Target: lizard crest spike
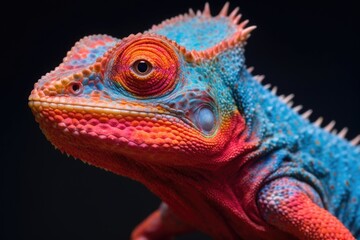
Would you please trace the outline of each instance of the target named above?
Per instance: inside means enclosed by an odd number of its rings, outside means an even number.
[[[351,139],[351,144],[355,146],[359,144],[360,142],[360,135],[356,136],[352,141]]]
[[[270,89],[271,88],[271,84],[267,83],[269,84],[264,85],[265,90],[266,89]],[[281,97],[280,95],[279,99]]]
[[[314,123],[315,126],[321,127],[321,125],[323,121],[323,117],[319,117]]]
[[[240,8],[238,7],[237,7],[230,13],[229,17],[233,19],[237,14],[239,12]]]
[[[190,17],[194,17],[195,15],[195,13],[193,9],[191,7],[189,10],[189,15]]]
[[[207,16],[211,16],[210,6],[208,2],[206,2],[204,7],[203,14],[203,15]]]
[[[250,74],[251,73],[254,71],[254,67],[252,66],[250,67],[248,67],[247,70]]]
[[[218,16],[225,17],[227,16],[229,9],[229,4],[230,6],[229,2],[226,2],[220,12]]]
[[[294,107],[293,110],[294,112],[298,112],[304,107],[301,105],[297,105],[299,106]]]
[[[308,119],[312,113],[314,111],[311,110],[309,110],[307,111],[301,115],[304,119]]]
[[[92,35],[82,39],[69,51],[61,64],[53,70],[39,79],[29,97],[29,105],[42,131],[50,142],[60,151],[85,163],[141,182],[163,201],[160,208],[156,210],[133,231],[130,239],[172,239],[178,235],[197,230],[201,231],[215,239],[238,239],[277,240],[294,239],[324,240],[341,239],[360,240],[360,160],[359,135],[350,142],[345,139],[348,129],[344,128],[335,137],[334,120],[321,129],[322,117],[312,123],[308,120],[312,110],[300,114],[301,104],[292,109],[294,94],[277,96],[277,87],[262,83],[264,76],[252,76],[252,68],[247,68],[244,53],[245,43],[254,27],[246,27],[248,20],[241,21],[238,7],[230,11],[227,1],[218,15],[212,16],[208,2],[201,10],[189,12],[164,21],[148,30],[120,39],[105,35]]]
[[[295,96],[294,94],[289,94],[286,98],[285,96],[283,100],[285,104],[286,103],[287,103],[292,100]]]
[[[294,103],[295,102],[291,101],[287,103],[288,107],[291,108],[292,108],[292,107]]]
[[[329,124],[324,127],[324,130],[328,132],[331,132],[336,124],[336,122],[335,121],[331,121]]]
[[[260,83],[265,79],[265,75],[258,75],[254,76],[254,79]],[[249,71],[250,73],[252,72],[250,71]]]
[[[271,91],[275,96],[277,92],[277,87],[275,86],[274,86]]]
[[[344,138],[345,138],[348,131],[348,128],[346,127],[342,129],[338,134],[339,137]]]

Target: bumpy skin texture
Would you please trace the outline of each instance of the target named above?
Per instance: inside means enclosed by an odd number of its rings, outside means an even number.
[[[330,133],[332,124],[324,128],[318,127],[320,120],[313,124],[307,120],[308,112],[300,116],[298,107],[292,108],[291,96],[280,97],[260,84],[259,77],[251,75],[244,62],[244,44],[254,27],[245,28],[247,21],[239,22],[238,7],[228,14],[228,2],[217,16],[211,16],[208,3],[203,11],[187,13],[166,21],[141,34],[133,35],[120,40],[106,35],[93,35],[80,40],[68,54],[61,65],[41,78],[36,84],[29,98],[29,104],[44,134],[59,150],[96,166],[141,182],[162,199],[165,203],[134,230],[132,239],[165,239],[197,229],[217,239],[360,239],[360,149],[356,145],[359,137],[350,142],[343,139],[344,131],[337,135]]]

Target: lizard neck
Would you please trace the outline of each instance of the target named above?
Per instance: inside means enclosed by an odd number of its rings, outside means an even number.
[[[217,169],[197,169],[179,168],[159,166],[142,166],[144,174],[135,179],[141,182],[145,185],[156,195],[169,205],[176,215],[196,228],[206,233],[216,239],[237,239],[246,237],[248,239],[287,239],[282,232],[272,230],[260,217],[256,203],[256,196],[263,180],[267,175],[266,173],[277,165],[275,162],[280,160],[272,158],[265,160],[266,164],[257,164],[264,160],[248,161],[243,167],[239,167],[243,157],[239,157],[229,164]],[[210,228],[208,226],[216,226],[216,229]],[[259,173],[259,176],[253,174],[255,172]],[[249,231],[250,228],[255,231]],[[267,235],[271,237],[264,237]]]
[[[146,185],[150,190],[167,204],[177,216],[197,229],[208,234],[216,239],[237,239],[237,230],[231,226],[234,221],[232,211],[237,208],[236,204],[237,200],[234,191],[224,173],[224,169],[211,170],[175,168],[160,166],[152,166],[147,167],[146,175],[139,176],[137,180]],[[217,226],[215,231],[207,226]]]

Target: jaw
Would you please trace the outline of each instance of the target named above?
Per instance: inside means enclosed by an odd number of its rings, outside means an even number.
[[[115,162],[120,169],[124,158],[142,164],[148,163],[173,167],[180,166],[186,166],[200,168],[215,167],[233,159],[245,152],[249,152],[254,145],[252,139],[248,139],[245,120],[237,110],[231,115],[219,119],[218,130],[211,136],[204,135],[187,121],[176,115],[171,109],[165,108],[158,104],[154,105],[138,102],[130,102],[123,100],[110,100],[101,98],[91,99],[80,97],[75,98],[61,97],[54,97],[40,98],[35,94],[31,94],[29,104],[42,130],[48,139],[60,150],[89,163],[115,172]],[[109,155],[113,162],[110,167],[101,162]],[[97,160],[92,159],[99,153]]]
[[[211,155],[215,155],[225,146],[222,140],[227,138],[220,134],[210,137],[206,137],[187,123],[166,110],[159,107],[145,108],[145,106],[125,104],[120,107],[104,107],[99,104],[92,104],[96,107],[83,104],[81,102],[66,104],[59,101],[55,102],[50,100],[42,101],[35,99],[30,99],[29,105],[34,113],[36,119],[47,138],[60,150],[89,163],[113,171],[114,165],[110,168],[101,162],[101,157],[108,155],[112,158],[123,159],[131,159],[137,162],[162,164],[171,166],[204,164],[203,160],[209,162]],[[100,152],[98,160],[92,160],[96,152]],[[231,129],[218,131],[219,132],[231,132]],[[198,163],[188,160],[197,158]],[[225,128],[229,128],[227,123]]]

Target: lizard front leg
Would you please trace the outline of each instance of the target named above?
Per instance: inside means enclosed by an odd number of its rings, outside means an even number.
[[[131,235],[131,240],[166,240],[171,239],[176,236],[190,232],[194,230],[193,228],[178,218],[165,203],[162,203],[159,209],[155,211],[151,214],[142,222],[135,228]]]
[[[316,192],[308,185],[291,178],[280,178],[263,187],[258,196],[258,205],[261,213],[266,222],[294,236],[299,239],[316,240],[328,240],[332,239],[345,240],[353,240],[355,239],[350,232],[337,218],[320,206]]]

